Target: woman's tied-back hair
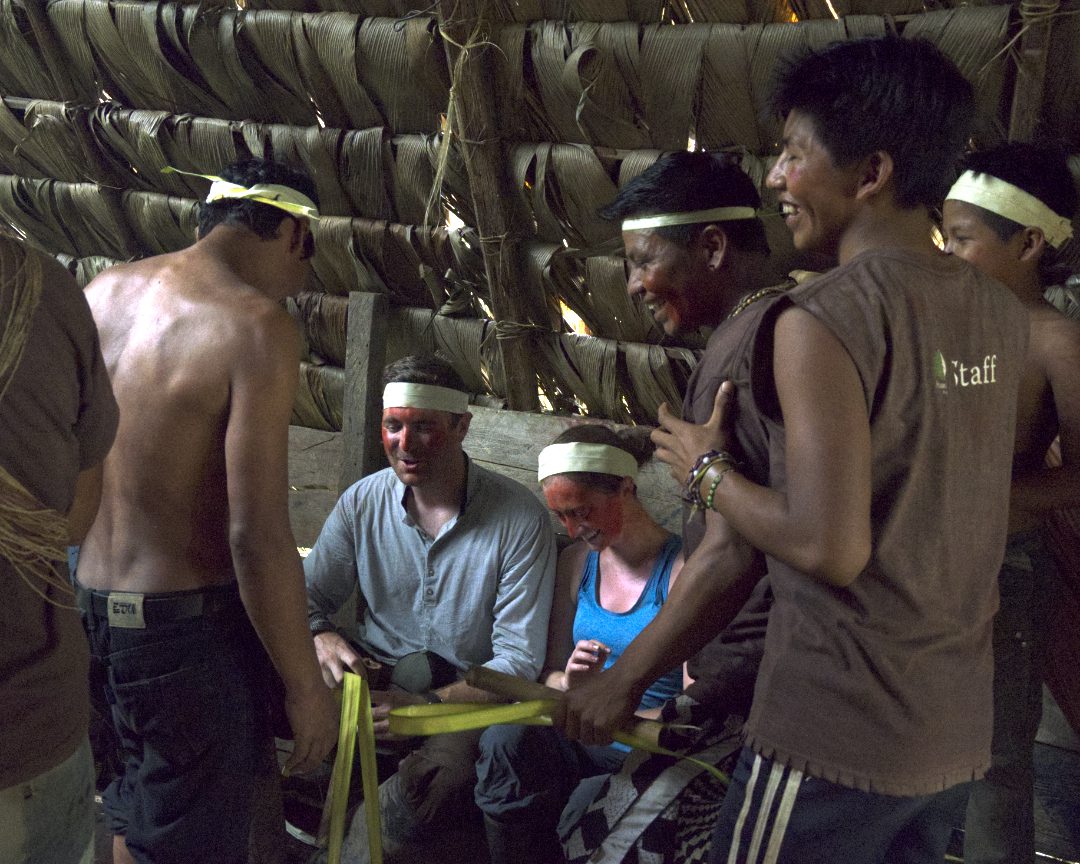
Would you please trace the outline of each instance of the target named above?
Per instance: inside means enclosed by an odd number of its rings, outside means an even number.
[[[623,186],[611,203],[597,211],[602,219],[616,221],[641,216],[703,210],[729,206],[745,206],[760,210],[760,197],[752,181],[738,166],[738,158],[735,154],[679,151],[665,156]],[[769,249],[760,219],[748,219],[690,225],[664,226],[650,230],[670,241],[687,247],[706,224],[722,224],[729,239],[736,247],[744,251],[768,255]]]
[[[550,444],[577,443],[603,444],[618,448],[632,456],[640,467],[651,457],[655,447],[648,435],[647,430],[634,428],[616,431],[604,425],[592,423],[584,423],[569,427],[557,436]],[[609,474],[592,472],[568,472],[558,475],[578,484],[610,494],[617,492],[621,485],[623,478]]]
[[[200,206],[198,226],[199,236],[204,238],[215,226],[223,224],[248,228],[263,240],[274,237],[283,218],[296,218],[281,209],[253,201],[240,199],[221,199],[210,203],[203,202]],[[221,171],[220,178],[248,187],[260,184],[284,185],[303,193],[318,205],[318,199],[314,184],[306,174],[282,164],[262,159],[250,159],[233,163]]]
[[[772,89],[770,109],[784,119],[794,110],[810,119],[815,134],[837,167],[846,167],[878,151],[886,151],[894,162],[893,183],[898,207],[938,206],[955,178],[955,166],[969,138],[976,112],[973,89],[954,64],[927,40],[887,37],[843,42],[796,57],[780,68]]]

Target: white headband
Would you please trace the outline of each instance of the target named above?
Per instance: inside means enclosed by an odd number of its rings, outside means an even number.
[[[538,482],[557,474],[576,472],[596,473],[635,478],[638,473],[638,464],[634,457],[622,449],[606,444],[572,442],[548,445],[540,453],[538,459]]]
[[[383,393],[383,408],[408,407],[421,409],[443,411],[455,414],[463,414],[468,412],[469,400],[468,394],[451,388],[420,383],[392,382],[385,385]]]
[[[758,216],[755,208],[743,206],[731,206],[703,210],[663,214],[627,219],[622,222],[622,230],[626,231],[678,225],[752,219]]]
[[[1014,185],[988,174],[965,171],[955,183],[945,198],[960,201],[980,207],[1023,226],[1040,228],[1051,247],[1058,248],[1073,236],[1071,221],[1056,213],[1041,200]]]
[[[314,220],[319,218],[318,208],[312,199],[291,187],[277,184],[256,184],[250,187],[228,181],[216,176],[184,171],[167,166],[162,169],[162,173],[177,173],[210,180],[212,185],[204,202],[209,203],[224,199],[233,199],[248,200],[274,207],[295,216],[301,216]]]

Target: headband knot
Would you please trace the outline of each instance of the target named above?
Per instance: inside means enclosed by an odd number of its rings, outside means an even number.
[[[162,173],[174,173],[202,178],[211,181],[211,186],[204,203],[212,203],[224,199],[247,200],[273,207],[294,216],[299,216],[314,220],[319,218],[318,208],[310,197],[291,187],[279,184],[263,183],[247,186],[226,180],[218,176],[185,171],[167,166],[162,169]]]

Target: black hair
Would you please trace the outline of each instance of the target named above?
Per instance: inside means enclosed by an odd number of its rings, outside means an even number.
[[[987,174],[1016,186],[1039,200],[1061,217],[1071,220],[1077,208],[1077,194],[1073,178],[1068,166],[1066,149],[1055,145],[1040,145],[1016,142],[985,151],[969,153],[963,160],[962,168],[980,174]],[[1026,226],[1005,217],[986,211],[986,222],[1004,242]]]
[[[448,388],[468,393],[468,389],[460,375],[449,362],[435,355],[414,354],[406,356],[387,365],[383,372],[383,385],[396,382],[426,384]]]
[[[896,204],[903,209],[938,206],[955,177],[955,166],[971,133],[976,111],[973,87],[950,60],[929,41],[890,36],[835,43],[821,50],[805,53],[782,64],[771,90],[770,109],[784,119],[794,110],[806,116],[835,166],[847,167],[879,150],[891,155]]]
[[[1058,215],[1071,221],[1077,209],[1078,197],[1074,180],[1068,166],[1068,153],[1064,147],[1054,144],[1035,144],[1015,142],[985,151],[969,153],[963,160],[962,168],[980,174],[987,174],[1018,187],[1038,199]],[[1027,226],[973,204],[979,211],[979,217],[1004,243]],[[1070,274],[1059,272],[1058,250],[1048,244],[1039,262],[1040,279],[1045,283],[1051,283]]]
[[[295,218],[285,211],[269,205],[242,199],[222,199],[200,205],[198,224],[199,237],[204,237],[215,227],[222,224],[248,228],[263,240],[273,239],[283,218]],[[262,159],[250,159],[236,162],[223,169],[219,176],[223,179],[240,185],[273,184],[287,186],[310,197],[317,207],[318,201],[314,183],[306,174],[282,164]]]
[[[608,221],[618,221],[639,216],[696,211],[728,206],[745,206],[760,209],[760,196],[752,181],[738,166],[737,154],[678,151],[661,158],[642,173],[625,184],[610,203],[598,211],[599,216]],[[651,230],[666,239],[682,246],[689,246],[707,224],[722,224],[728,239],[740,250],[768,255],[769,249],[761,219],[748,219],[660,227]]]
[[[655,448],[646,430],[634,428],[616,431],[604,425],[592,423],[582,423],[567,428],[553,440],[551,444],[576,443],[605,444],[622,450],[632,456],[640,467],[650,458]],[[589,487],[612,495],[619,490],[623,478],[609,474],[596,472],[567,472],[559,475],[583,486]]]

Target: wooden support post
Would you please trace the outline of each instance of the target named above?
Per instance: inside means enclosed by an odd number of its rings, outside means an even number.
[[[340,493],[357,480],[386,466],[380,432],[381,414],[381,377],[385,361],[388,306],[385,295],[371,293],[353,292],[349,294],[345,370],[345,389],[343,401],[342,458],[338,485]]]
[[[1020,3],[1021,24],[1025,29],[1021,36],[1017,52],[1017,66],[1011,111],[1008,137],[1010,141],[1029,142],[1035,137],[1043,102],[1046,71],[1052,28],[1052,14],[1057,8],[1057,3],[1040,5],[1037,14],[1025,14],[1025,3]]]
[[[491,28],[484,9],[493,5],[482,0],[460,0],[452,4],[438,4],[438,21],[442,30],[453,83],[451,91],[452,132],[460,143],[469,180],[497,327],[500,351],[506,375],[506,399],[511,410],[536,411],[539,407],[537,378],[531,345],[535,337],[528,328],[532,325],[547,327],[543,303],[531,302],[522,288],[525,283],[520,243],[525,220],[511,209],[518,197],[513,194],[504,143],[501,139],[492,83],[496,79],[492,67],[499,57],[498,50],[487,42]]]

